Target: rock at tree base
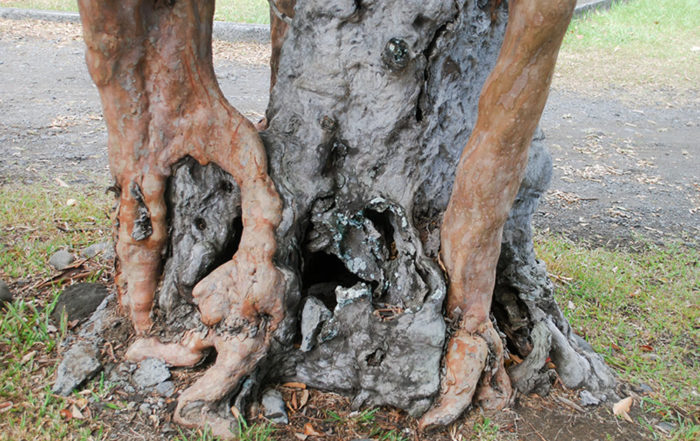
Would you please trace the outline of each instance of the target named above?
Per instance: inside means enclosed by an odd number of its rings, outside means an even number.
[[[288,424],[288,417],[286,411],[286,406],[281,393],[274,389],[269,389],[264,392],[262,399],[262,404],[264,408],[264,416],[276,424]]]
[[[57,371],[57,378],[51,392],[61,395],[67,396],[76,388],[94,376],[102,367],[99,358],[99,354],[95,345],[85,342],[79,342],[75,344],[65,353]]]
[[[332,317],[332,313],[321,301],[314,297],[309,297],[304,305],[301,318],[301,328],[302,342],[299,350],[306,352],[310,351],[316,344],[316,339],[323,324]]]
[[[175,386],[173,382],[171,381],[164,381],[156,386],[155,391],[160,395],[167,398],[171,396],[175,393]]]
[[[107,241],[105,242],[97,243],[89,246],[81,250],[81,255],[87,258],[92,258],[98,256],[106,260],[111,260],[115,258],[114,246],[112,242]]]
[[[595,406],[599,405],[601,401],[588,391],[586,390],[582,390],[579,395],[580,401],[583,406]]]
[[[60,250],[53,254],[49,259],[49,264],[54,268],[59,271],[64,269],[70,266],[75,260],[74,256],[66,250]]]
[[[60,322],[61,316],[65,312],[68,322],[86,319],[92,314],[108,295],[107,287],[97,283],[77,283],[67,287],[59,296],[56,306],[51,315],[56,322]]]
[[[141,362],[136,370],[133,374],[132,378],[136,386],[141,389],[145,390],[164,382],[170,378],[171,374],[166,364],[162,361],[157,359],[150,358]]]
[[[13,298],[13,294],[10,289],[8,285],[4,281],[0,280],[0,304],[12,302]]]

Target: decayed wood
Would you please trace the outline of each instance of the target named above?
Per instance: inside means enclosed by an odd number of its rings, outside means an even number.
[[[525,170],[529,146],[545,105],[559,49],[575,5],[573,0],[547,0],[531,1],[518,0],[510,2],[510,15],[505,37],[497,63],[483,88],[479,103],[477,123],[462,154],[449,204],[441,228],[441,257],[449,277],[447,313],[460,319],[459,330],[448,343],[445,365],[446,371],[437,405],[422,418],[421,427],[449,423],[459,416],[477,394],[476,400],[488,407],[500,408],[508,403],[512,395],[510,381],[504,367],[502,343],[489,318],[503,228]],[[485,372],[477,386],[473,371]]]

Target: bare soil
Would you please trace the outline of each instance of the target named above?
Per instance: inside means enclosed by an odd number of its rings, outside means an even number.
[[[695,95],[680,105],[639,101],[632,106],[621,91],[603,98],[571,90],[559,81],[560,87],[552,91],[542,122],[554,159],[554,175],[551,188],[535,219],[537,230],[557,233],[595,246],[634,247],[656,242],[681,241],[697,247],[700,230],[700,102]],[[57,178],[71,185],[84,184],[106,187],[110,183],[107,164],[106,135],[98,94],[89,77],[84,62],[84,48],[77,25],[24,21],[0,20],[0,185],[23,184],[61,185]],[[498,439],[551,440],[647,439],[649,432],[640,425],[617,420],[608,407],[579,409],[575,394],[558,386],[551,397],[523,396],[512,410],[488,416],[501,428]],[[268,100],[268,75],[266,47],[218,42],[215,47],[215,66],[224,93],[240,111],[255,121],[262,116]],[[349,415],[348,403],[340,397],[313,391],[307,404],[290,415],[291,425],[278,428],[277,439],[301,439],[294,434],[304,433],[307,422],[331,441],[366,437],[358,425],[330,425],[327,410]],[[178,431],[168,422],[175,402],[171,399],[150,417],[134,409],[117,411],[95,404],[90,413],[108,426],[107,439],[124,439],[125,434],[145,439],[171,439]],[[396,430],[408,439],[470,439],[472,425],[484,418],[476,410],[452,429],[419,437],[413,420],[392,409],[381,409],[374,420],[387,430]],[[124,397],[128,400],[157,401],[155,397]],[[175,374],[180,390],[188,376]],[[282,390],[291,402],[295,390]],[[646,418],[639,412],[633,418]]]

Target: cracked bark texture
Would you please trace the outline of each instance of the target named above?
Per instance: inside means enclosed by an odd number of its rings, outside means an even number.
[[[513,386],[523,392],[547,390],[553,375],[544,362],[550,356],[565,384],[605,394],[615,382],[601,358],[572,332],[556,303],[545,269],[534,254],[530,221],[551,174],[551,161],[539,133],[528,155],[526,146],[537,121],[529,118],[522,132],[527,134],[505,170],[511,194],[500,203],[499,224],[488,236],[495,274],[487,275],[496,291],[483,292],[478,326],[464,326],[469,294],[451,295],[443,318],[448,285],[438,258],[444,213],[448,206],[460,157],[477,123],[477,105],[482,88],[498,57],[513,1],[435,0],[306,0],[297,5],[279,56],[279,70],[267,114],[268,129],[261,133],[268,157],[261,156],[249,124],[223,100],[213,75],[210,50],[212,2],[123,2],[114,7],[116,22],[92,22],[103,2],[80,3],[90,53],[103,53],[115,44],[99,35],[131,34],[134,43],[115,65],[114,54],[104,57],[110,64],[92,62],[91,73],[104,65],[124,69],[122,81],[108,81],[118,73],[108,72],[101,87],[106,118],[110,127],[110,156],[121,193],[118,256],[127,279],[126,298],[132,299],[130,274],[151,275],[136,298],[150,303],[163,256],[165,260],[162,289],[156,294],[155,324],[148,337],[138,340],[127,354],[133,361],[156,355],[177,366],[196,365],[210,347],[218,352],[216,364],[180,397],[175,420],[188,425],[210,424],[217,434],[228,435],[231,402],[240,407],[265,382],[293,380],[352,396],[354,405],[393,405],[419,417],[429,409],[448,378],[458,378],[472,388],[480,381],[477,401],[504,403],[483,385],[506,380],[501,359],[512,351],[525,361],[507,371]],[[206,67],[203,76],[183,85],[178,76],[162,90],[138,85],[159,84],[180,70],[179,59]],[[171,49],[173,64],[148,76],[130,78],[129,72],[148,72],[149,59]],[[131,307],[137,331],[150,329],[149,307]],[[133,248],[147,254],[149,267],[129,267]],[[457,393],[466,404],[451,408],[453,420],[472,400],[473,391]],[[123,84],[136,85],[138,93],[123,95]],[[253,283],[264,287],[251,297],[244,295]],[[179,127],[189,127],[187,142],[177,137]],[[156,196],[149,185],[138,184],[151,178],[158,182]],[[454,292],[456,270],[447,263]],[[451,372],[461,362],[470,372]],[[122,139],[122,133],[140,134],[138,139]],[[450,352],[449,338],[463,349]],[[466,352],[478,355],[474,361],[464,361]],[[167,248],[165,220],[171,221]],[[126,151],[149,142],[144,151]],[[124,131],[123,120],[138,127]],[[123,15],[132,6],[139,16]],[[468,181],[460,191],[470,193]],[[125,22],[137,29],[121,29]],[[469,262],[463,272],[477,267]]]

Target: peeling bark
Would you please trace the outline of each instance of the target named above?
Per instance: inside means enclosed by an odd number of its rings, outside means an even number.
[[[551,174],[551,162],[538,133],[528,153],[546,97],[558,49],[575,1],[497,1],[313,0],[272,2],[273,71],[271,100],[261,134],[226,102],[217,85],[211,61],[212,0],[100,2],[80,0],[90,71],[100,91],[109,132],[110,167],[121,193],[116,227],[120,296],[139,336],[126,355],[133,361],[155,356],[177,367],[199,364],[208,350],[217,352],[216,362],[179,398],[174,420],[189,426],[210,426],[216,436],[231,437],[230,404],[242,407],[262,383],[291,380],[352,396],[354,406],[393,405],[422,418],[423,427],[452,422],[471,404],[500,408],[511,400],[511,384],[522,393],[547,389],[554,375],[544,364],[551,357],[564,384],[606,394],[615,382],[599,356],[573,333],[554,300],[552,286],[532,247],[531,217]],[[525,360],[507,372],[502,360],[511,351]],[[156,294],[163,266],[163,284]]]

